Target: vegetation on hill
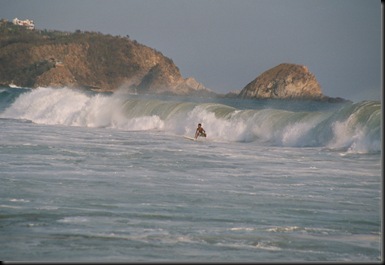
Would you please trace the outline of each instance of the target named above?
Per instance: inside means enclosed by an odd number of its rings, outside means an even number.
[[[97,32],[82,32],[78,30],[73,33],[53,30],[30,30],[22,26],[18,26],[4,20],[0,23],[0,85],[14,84],[22,87],[59,86],[84,87],[102,91],[112,91],[122,87],[140,92],[150,93],[165,92],[177,94],[184,94],[198,90],[209,92],[201,86],[193,87],[188,85],[187,79],[182,78],[179,70],[172,60],[166,57],[160,52],[130,39],[128,35],[124,37],[108,35]]]

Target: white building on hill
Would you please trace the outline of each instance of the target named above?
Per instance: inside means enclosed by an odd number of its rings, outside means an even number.
[[[33,30],[35,27],[33,20],[25,19],[27,20],[19,20],[18,18],[14,18],[13,20],[13,24],[22,26],[26,27],[31,30]]]

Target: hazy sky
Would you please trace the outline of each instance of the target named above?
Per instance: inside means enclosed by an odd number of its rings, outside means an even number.
[[[166,56],[172,59],[179,68],[183,77],[193,77],[215,92],[224,93],[241,89],[263,72],[282,63],[305,64],[316,77],[322,88],[323,94],[333,97],[341,97],[356,101],[367,99],[380,100],[382,93],[382,49],[381,20],[382,8],[380,0],[0,0],[0,18],[11,20],[16,17],[20,19],[33,19],[37,29],[53,29],[73,32],[78,29],[85,31],[94,31],[114,35],[127,36],[161,52]]]

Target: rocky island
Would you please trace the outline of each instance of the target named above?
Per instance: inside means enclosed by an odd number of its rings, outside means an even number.
[[[264,72],[251,82],[244,87],[236,96],[242,98],[269,99],[292,99],[315,100],[334,102],[345,101],[341,98],[333,98],[323,95],[320,85],[313,74],[308,69],[306,66],[294,64],[283,63]]]
[[[193,77],[183,78],[178,68],[171,59],[154,49],[141,44],[127,36],[115,36],[94,32],[66,32],[51,30],[38,30],[33,27],[23,26],[23,21],[16,24],[3,19],[0,22],[0,86],[41,87],[68,87],[89,89],[102,92],[124,89],[131,92],[141,94],[159,94],[233,97],[259,99],[303,99],[337,101],[344,100],[339,98],[334,99],[323,95],[320,86],[315,77],[305,66],[292,64],[281,64],[263,73],[247,85],[239,92],[222,95],[215,93],[197,81]]]

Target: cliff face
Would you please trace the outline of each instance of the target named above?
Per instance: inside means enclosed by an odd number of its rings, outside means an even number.
[[[66,86],[73,87],[82,87],[102,91],[113,91],[119,88],[130,90],[140,93],[166,93],[182,95],[193,93],[209,94],[213,93],[191,78],[186,79],[182,77],[179,70],[172,60],[166,57],[161,53],[126,37],[120,37],[95,33],[78,31],[74,33],[55,31],[32,31],[20,26],[16,26],[3,21],[0,25],[0,85],[14,84],[18,86],[27,87],[49,86],[56,87]]]
[[[324,97],[322,93],[321,88],[314,75],[303,65],[287,64],[284,63],[268,70],[263,73],[251,82],[242,89],[238,96],[242,98],[257,98],[264,99],[269,98],[292,99],[321,99]]]

